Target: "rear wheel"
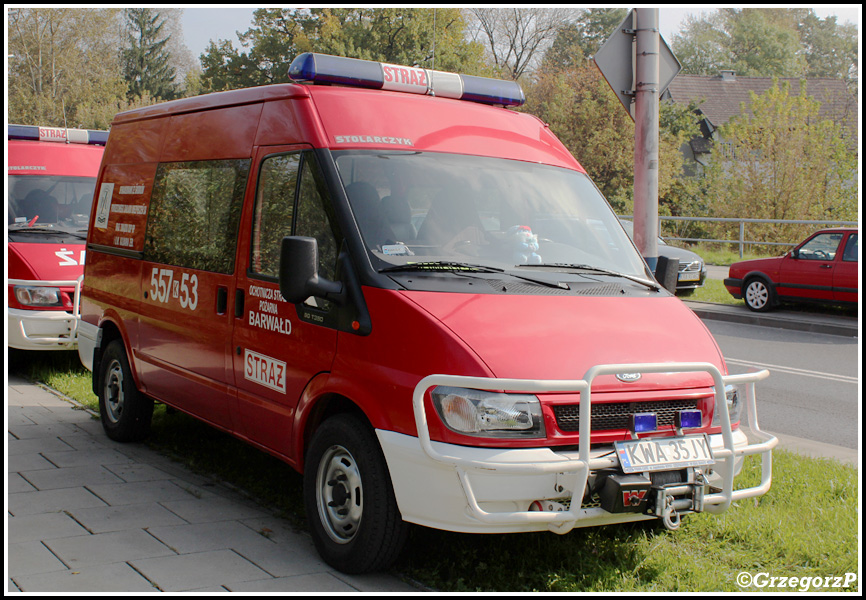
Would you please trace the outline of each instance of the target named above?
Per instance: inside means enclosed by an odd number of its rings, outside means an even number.
[[[403,521],[397,507],[386,463],[372,429],[360,418],[346,414],[333,417],[324,422],[313,436],[305,461],[304,480],[304,500],[314,542],[322,558],[330,565],[345,573],[363,573],[387,568],[397,559],[405,541],[407,526]]]
[[[153,401],[137,389],[129,364],[122,339],[116,339],[109,343],[102,358],[100,369],[98,390],[100,415],[103,427],[109,438],[121,442],[140,441],[149,434],[153,410]]]
[[[757,278],[752,278],[745,282],[742,295],[748,308],[753,311],[760,312],[765,312],[771,310],[775,304],[775,291],[763,279]]]

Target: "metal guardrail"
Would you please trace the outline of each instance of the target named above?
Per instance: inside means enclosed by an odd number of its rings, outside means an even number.
[[[759,245],[795,247],[801,240],[793,243],[785,242],[768,242],[745,239],[745,224],[750,223],[797,225],[846,226],[858,226],[859,222],[853,221],[792,220],[768,219],[736,218],[702,217],[683,217],[659,215],[659,227],[661,236],[661,221],[668,221],[726,222],[739,224],[739,235],[737,240],[731,240],[704,238],[691,238],[667,236],[662,236],[666,241],[707,242],[737,244],[739,248],[739,257],[742,258],[745,245]],[[619,218],[633,219],[633,215],[626,215]]]

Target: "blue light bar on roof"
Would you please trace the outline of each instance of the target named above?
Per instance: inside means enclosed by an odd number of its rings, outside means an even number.
[[[511,106],[521,106],[525,100],[521,87],[516,82],[464,75],[357,59],[312,53],[304,53],[294,59],[289,69],[289,76],[295,81],[334,84],[411,93],[466,100],[487,104]]]
[[[27,140],[98,145],[106,145],[108,138],[108,131],[74,129],[20,125],[8,125],[7,139]]]

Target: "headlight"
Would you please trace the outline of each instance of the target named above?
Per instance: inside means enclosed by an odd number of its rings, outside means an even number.
[[[493,437],[545,437],[545,430],[541,413],[540,403],[534,395],[497,393],[470,389],[438,386],[431,391],[434,406],[440,418],[450,430],[463,434]]]
[[[50,287],[19,286],[15,286],[14,291],[16,299],[21,305],[32,306],[63,306],[59,289]]]
[[[732,426],[740,421],[741,409],[742,404],[740,398],[738,388],[733,385],[726,385],[725,389],[726,405]],[[720,426],[721,424],[719,409],[720,408],[716,407],[712,423],[713,426]]]

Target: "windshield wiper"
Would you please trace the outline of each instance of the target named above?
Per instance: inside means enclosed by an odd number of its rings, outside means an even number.
[[[590,265],[582,264],[558,263],[545,263],[541,264],[536,264],[516,265],[522,267],[536,267],[559,268],[563,268],[579,270],[584,270],[616,277],[621,277],[645,286],[655,291],[660,291],[661,287],[655,282],[638,277]]]
[[[503,269],[489,266],[455,261],[427,261],[425,262],[412,262],[401,265],[397,265],[380,269],[381,273],[404,271],[436,271],[460,274],[467,274],[473,272],[502,274],[543,286],[566,290],[571,289],[566,283],[541,280],[508,272]]]
[[[12,234],[27,233],[33,233],[53,235],[67,235],[76,237],[87,240],[86,233],[75,232],[69,230],[45,227],[16,226],[14,225],[9,226],[8,233]]]

